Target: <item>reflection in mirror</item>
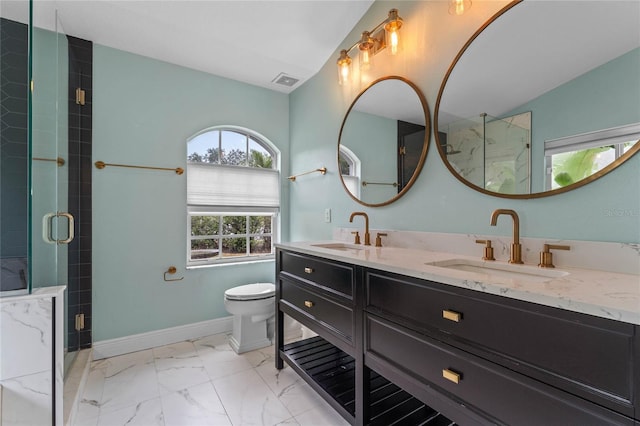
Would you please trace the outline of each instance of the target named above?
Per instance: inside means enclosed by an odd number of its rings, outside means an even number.
[[[592,181],[612,170],[640,150],[640,35],[640,3],[636,2],[513,2],[503,9],[472,37],[457,56],[442,84],[435,112],[435,134],[441,157],[451,172],[462,182],[479,191],[507,198],[534,198],[567,191]]]
[[[340,133],[338,149],[338,164],[343,185],[351,197],[363,205],[374,206],[381,206],[389,204],[404,194],[417,178],[426,157],[430,127],[428,108],[424,97],[417,87],[402,77],[386,77],[374,82],[356,98],[346,114]]]

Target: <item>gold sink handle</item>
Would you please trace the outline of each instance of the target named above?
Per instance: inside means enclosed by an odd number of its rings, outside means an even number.
[[[540,262],[537,266],[544,268],[555,268],[553,261],[553,253],[550,252],[550,250],[570,250],[570,246],[564,245],[543,244],[543,251],[540,252]]]
[[[360,236],[358,231],[352,231],[354,232],[350,232],[354,235],[354,244],[361,244]]]
[[[494,261],[495,260],[494,255],[494,250],[491,244],[492,244],[491,240],[486,239],[488,240],[475,240],[476,243],[481,244],[485,244],[483,259],[484,260],[490,261]]]

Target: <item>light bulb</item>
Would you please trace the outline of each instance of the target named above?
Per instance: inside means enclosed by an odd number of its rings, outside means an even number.
[[[402,28],[403,21],[401,17],[399,17],[397,9],[391,9],[388,14],[388,18],[384,27],[386,36],[386,43],[390,48],[390,54],[394,55],[398,54],[400,41],[399,33],[401,26]]]
[[[394,30],[390,31],[389,36],[389,42],[391,50],[391,55],[396,55],[398,51],[398,46],[399,42],[398,31],[394,29]]]
[[[340,56],[337,61],[338,69],[338,81],[340,85],[344,85],[349,83],[350,79],[350,70],[352,61],[348,54],[349,53],[345,50],[340,51]]]
[[[360,69],[363,71],[370,69],[371,65],[371,52],[367,49],[365,49],[360,51]]]
[[[375,45],[375,41],[371,37],[369,31],[364,31],[361,36],[361,40],[358,46],[359,50],[359,66],[361,71],[369,70],[372,64],[373,56],[373,50]]]

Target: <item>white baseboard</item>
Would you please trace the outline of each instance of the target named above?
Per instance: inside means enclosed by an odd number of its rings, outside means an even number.
[[[233,316],[230,316],[221,318],[164,329],[113,339],[106,340],[93,343],[93,359],[96,360],[152,348],[165,345],[215,334],[226,333],[231,332],[233,327]]]

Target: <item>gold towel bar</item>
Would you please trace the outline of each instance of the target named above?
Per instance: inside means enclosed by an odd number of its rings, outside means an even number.
[[[395,182],[391,183],[376,182],[372,182],[362,181],[362,186],[373,185],[387,185],[397,187],[398,185],[399,184]]]
[[[146,166],[126,165],[120,164],[106,163],[102,161],[97,161],[95,164],[96,168],[103,169],[107,166],[119,167],[134,168],[154,170],[161,170],[174,171],[176,174],[181,175],[184,173],[184,169],[180,168],[181,167],[176,168],[172,168],[156,167]]]
[[[320,172],[322,175],[326,174],[327,171],[326,167],[322,167],[314,170],[302,173],[295,175],[289,176],[288,179],[292,181],[295,181],[297,177],[305,175],[316,172]]]
[[[51,162],[56,162],[59,167],[63,166],[65,164],[65,160],[63,158],[59,157],[58,157],[55,159],[41,158],[37,158],[35,157],[31,159],[33,160]]]

